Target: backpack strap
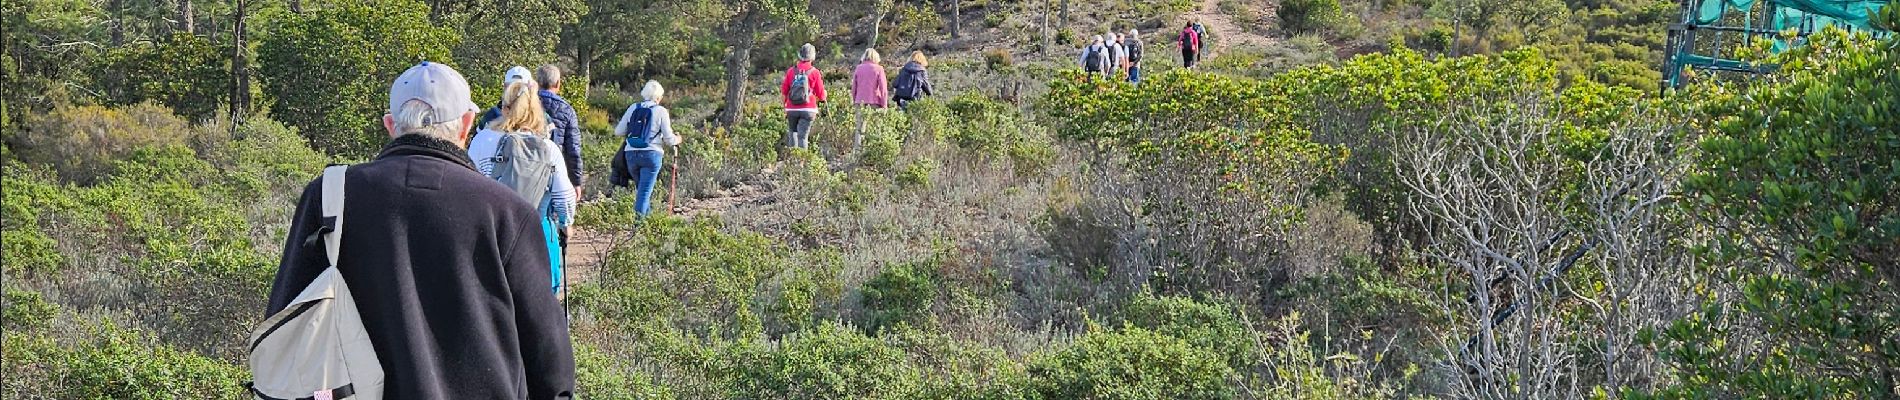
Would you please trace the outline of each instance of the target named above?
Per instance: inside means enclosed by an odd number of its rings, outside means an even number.
[[[347,169],[347,165],[334,165],[325,168],[323,176],[321,193],[322,197],[322,220],[323,226],[319,232],[321,234],[329,267],[337,266],[340,247],[340,240],[343,230],[343,214],[345,198],[345,173]]]

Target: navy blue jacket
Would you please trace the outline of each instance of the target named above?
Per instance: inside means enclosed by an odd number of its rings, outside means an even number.
[[[570,180],[576,188],[583,186],[581,147],[581,129],[575,109],[563,98],[551,91],[543,90],[539,92],[540,99],[554,129],[550,132],[552,141],[561,149]]]

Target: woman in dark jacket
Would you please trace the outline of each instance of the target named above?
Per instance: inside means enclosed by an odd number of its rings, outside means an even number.
[[[894,93],[892,97],[900,107],[907,110],[908,103],[929,95],[933,95],[934,91],[927,74],[927,57],[920,51],[914,51],[911,55],[911,60],[903,66],[892,85]]]

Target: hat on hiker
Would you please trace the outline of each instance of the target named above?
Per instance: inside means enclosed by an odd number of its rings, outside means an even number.
[[[530,71],[524,67],[520,66],[514,66],[506,71],[503,86],[505,87],[515,82],[515,81],[525,79],[533,81],[532,75]]]
[[[408,69],[396,78],[390,89],[390,114],[396,113],[404,103],[413,100],[418,100],[430,105],[433,110],[428,120],[432,123],[441,123],[461,118],[465,113],[477,111],[477,106],[472,102],[469,86],[463,75],[445,64],[424,61]]]

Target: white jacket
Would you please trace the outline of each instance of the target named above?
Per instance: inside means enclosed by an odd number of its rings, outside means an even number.
[[[623,145],[623,150],[647,150],[664,152],[664,147],[678,145],[682,140],[674,132],[671,126],[670,112],[664,107],[652,101],[644,101],[628,107],[615,127],[615,136],[623,138],[627,137],[627,122],[639,107],[643,106],[652,107],[652,118],[650,122],[650,129],[654,131],[654,141],[649,143],[647,148],[639,149],[631,148],[631,146]]]

